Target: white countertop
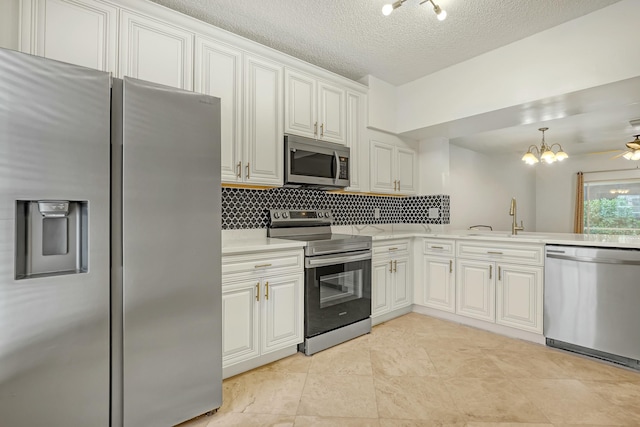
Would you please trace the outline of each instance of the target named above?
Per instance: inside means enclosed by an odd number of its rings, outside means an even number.
[[[266,230],[252,230],[237,230],[223,231],[222,236],[222,254],[226,255],[265,251],[304,248],[305,242],[266,237]]]
[[[351,226],[334,227],[333,232],[337,233],[366,235],[371,236],[374,241],[420,237],[429,238],[458,239],[498,242],[550,244],[640,249],[640,236],[587,235],[567,233],[521,232],[514,236],[508,231],[481,231],[469,230],[447,231],[426,231],[424,226],[417,225],[413,227]],[[266,229],[257,230],[228,230],[223,231],[222,248],[222,254],[224,255],[275,250],[303,248],[306,242],[266,237]]]

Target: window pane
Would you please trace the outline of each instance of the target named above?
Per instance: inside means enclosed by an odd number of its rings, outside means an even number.
[[[599,181],[584,183],[584,234],[613,234],[640,235],[640,180],[621,180],[617,181]]]

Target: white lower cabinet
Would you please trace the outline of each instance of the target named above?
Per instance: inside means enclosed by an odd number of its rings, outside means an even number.
[[[374,324],[403,314],[403,309],[410,308],[413,300],[411,278],[411,273],[409,250],[411,243],[407,240],[388,243],[374,244],[374,254],[372,264],[372,319]]]
[[[495,281],[493,273],[494,268],[494,264],[489,262],[461,259],[457,259],[456,308],[456,312],[461,315],[488,321],[494,321],[495,317]]]
[[[303,309],[304,275],[302,263],[303,256],[301,251],[296,251],[224,256],[223,261],[222,304],[222,330],[223,376],[227,377],[273,361],[271,355],[287,349],[295,349],[297,345],[303,341]]]
[[[449,312],[455,312],[455,280],[454,259],[435,256],[424,256],[423,261],[424,292],[423,305]]]
[[[498,277],[496,289],[496,323],[538,333],[543,333],[543,286],[544,268],[537,266],[519,266],[497,263]]]

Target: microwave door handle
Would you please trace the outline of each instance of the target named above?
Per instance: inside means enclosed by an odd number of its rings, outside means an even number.
[[[340,175],[340,164],[339,157],[337,151],[334,151],[333,153],[336,166],[336,174],[334,178],[334,182],[337,183],[338,180]]]

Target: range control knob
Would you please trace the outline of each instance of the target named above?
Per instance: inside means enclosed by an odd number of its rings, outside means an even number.
[[[289,215],[288,212],[286,212],[286,211],[282,213],[282,217],[286,219],[286,217],[287,219]]]
[[[280,217],[280,213],[278,212],[274,212],[274,214],[273,215],[275,219],[281,218]]]
[[[329,218],[330,214],[329,212],[325,212],[324,214],[325,218]]]

